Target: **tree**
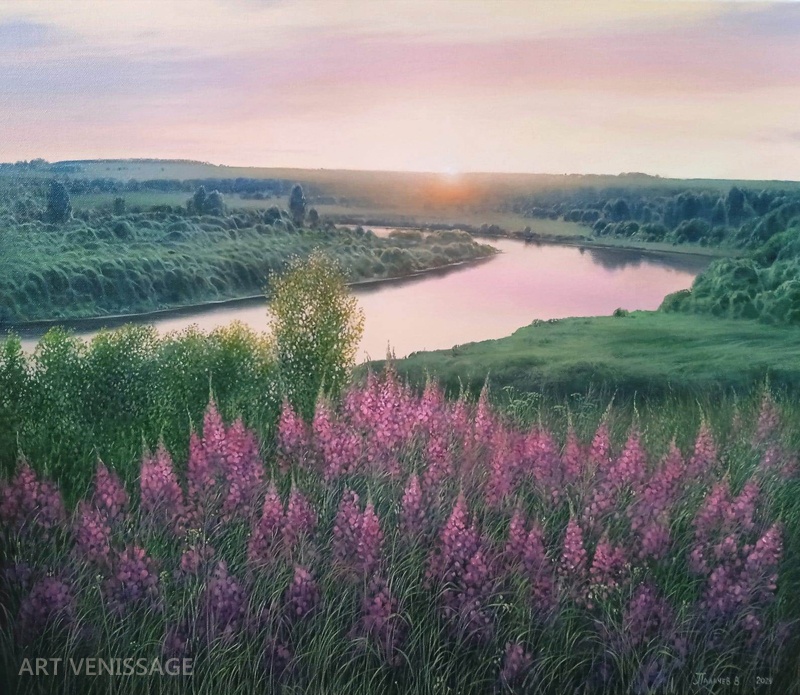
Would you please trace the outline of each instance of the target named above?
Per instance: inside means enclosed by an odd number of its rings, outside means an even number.
[[[69,194],[65,186],[60,182],[53,180],[50,184],[45,215],[48,222],[57,223],[62,223],[68,221],[72,213],[72,208]]]
[[[302,188],[299,184],[296,184],[291,191],[289,202],[289,209],[295,223],[299,225],[303,222],[306,212],[306,200]]]
[[[116,197],[113,202],[113,214],[119,216],[124,215],[126,211],[126,202],[124,198],[120,197]]]
[[[204,213],[217,216],[223,216],[225,213],[225,205],[223,196],[219,191],[214,190],[206,197],[203,211]]]
[[[201,185],[196,191],[191,200],[188,206],[190,211],[197,215],[203,214],[207,195],[204,186]]]
[[[279,375],[283,391],[296,411],[309,421],[313,416],[317,398],[321,393],[330,396],[338,395],[346,383],[355,362],[356,353],[363,332],[364,316],[355,299],[348,290],[343,272],[338,262],[319,251],[314,251],[306,260],[296,259],[290,263],[286,273],[272,281],[269,309]]]

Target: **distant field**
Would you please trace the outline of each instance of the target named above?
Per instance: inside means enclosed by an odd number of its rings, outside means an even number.
[[[510,387],[519,391],[545,390],[564,395],[585,391],[589,387],[628,395],[677,392],[705,396],[727,390],[745,391],[762,382],[767,374],[773,385],[800,388],[800,328],[765,328],[757,322],[649,312],[635,312],[625,317],[574,318],[523,327],[507,338],[462,345],[449,350],[416,353],[397,363],[398,370],[417,383],[424,383],[427,374],[436,375],[451,391],[458,392],[460,380],[473,391],[479,390],[487,376],[495,390]]]

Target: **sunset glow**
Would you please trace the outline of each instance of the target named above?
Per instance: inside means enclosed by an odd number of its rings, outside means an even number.
[[[458,196],[456,173],[471,171],[602,173],[641,171],[668,176],[790,179],[800,177],[800,132],[796,123],[800,96],[800,2],[566,2],[494,0],[371,2],[367,0],[198,0],[35,3],[11,0],[0,5],[0,63],[3,101],[15,107],[2,109],[0,160],[138,157],[187,158],[234,165],[432,171],[450,175],[437,195]]]

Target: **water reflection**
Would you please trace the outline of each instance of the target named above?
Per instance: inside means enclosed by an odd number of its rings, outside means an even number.
[[[710,259],[673,255],[658,255],[614,249],[599,249],[526,243],[517,240],[499,239],[490,242],[503,253],[477,263],[441,269],[429,274],[381,283],[364,284],[353,288],[367,319],[359,357],[383,357],[389,344],[399,357],[421,350],[449,348],[454,345],[506,336],[533,320],[575,316],[608,315],[619,307],[631,310],[657,308],[666,294],[689,287],[697,273],[707,266]],[[174,312],[147,320],[161,332],[180,330],[194,323],[208,331],[237,319],[260,331],[268,330],[268,316],[263,298],[229,304]],[[82,336],[90,337],[103,326],[112,327],[127,322],[126,318],[96,322],[72,322],[71,327]],[[25,347],[32,350],[45,328],[23,334]]]

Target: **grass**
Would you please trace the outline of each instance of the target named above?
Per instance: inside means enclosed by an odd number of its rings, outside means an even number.
[[[239,469],[220,467],[215,495],[185,498],[210,514],[202,530],[174,534],[167,520],[171,508],[140,509],[135,470],[120,471],[132,501],[131,514],[110,525],[111,567],[75,544],[68,525],[40,535],[35,516],[18,519],[1,533],[11,561],[30,564],[35,581],[54,571],[75,589],[77,622],[42,625],[23,642],[12,628],[30,587],[12,580],[8,598],[10,621],[0,624],[1,663],[12,676],[24,656],[153,658],[160,654],[166,630],[187,625],[187,655],[196,658],[192,678],[71,678],[62,684],[63,693],[136,692],[300,692],[395,693],[658,692],[642,687],[648,665],[674,679],[675,692],[728,692],[691,686],[696,674],[754,682],[756,676],[771,676],[775,692],[796,692],[796,638],[781,644],[775,626],[800,615],[795,585],[798,578],[798,481],[759,466],[761,450],[752,442],[760,399],[722,400],[711,416],[718,453],[671,494],[669,551],[662,557],[636,555],[640,541],[627,522],[639,482],[620,482],[613,505],[591,522],[583,513],[597,491],[624,471],[616,462],[635,424],[647,453],[643,480],[651,480],[674,433],[689,460],[700,419],[699,409],[689,402],[647,413],[596,410],[574,422],[579,438],[587,445],[601,420],[610,425],[613,459],[608,470],[582,459],[581,474],[558,484],[541,459],[524,454],[526,471],[499,500],[492,496],[495,464],[515,465],[519,454],[477,426],[478,414],[470,407],[469,425],[460,425],[454,405],[432,395],[429,401],[377,383],[333,417],[338,431],[354,434],[363,444],[352,471],[324,480],[314,456],[335,456],[338,449],[313,438],[292,449],[275,436],[263,439],[264,482],[273,481],[284,505],[293,486],[315,509],[316,527],[293,544],[283,540],[288,521],[272,542],[264,565],[248,558],[247,539],[261,505],[239,506],[233,518],[223,522],[213,514]],[[736,496],[751,477],[760,486],[755,529],[739,522],[730,530],[736,544],[756,539],[777,519],[785,524],[784,551],[774,600],[751,600],[766,629],[761,650],[746,644],[741,612],[713,617],[703,603],[710,585],[708,577],[688,572],[686,559],[697,541],[692,521],[711,487],[722,479],[729,480]],[[360,495],[359,511],[373,502],[384,537],[377,564],[398,604],[390,619],[402,630],[396,664],[389,665],[384,642],[361,626],[360,605],[373,589],[349,564],[363,555],[342,555],[331,541],[339,503],[346,488]],[[495,580],[472,579],[456,564],[450,583],[424,580],[457,497],[463,491],[470,515],[480,532],[482,552],[504,558],[491,572]],[[584,573],[558,570],[567,522],[571,518],[583,524],[586,561],[591,563],[604,532],[632,561],[606,596],[587,604],[582,597],[594,596]],[[135,541],[157,562],[159,601],[152,604],[132,592],[121,617],[109,611],[107,579],[116,572],[118,550]],[[556,600],[550,609],[531,597],[530,578],[504,549],[516,508],[530,521],[541,520],[545,550],[539,569],[560,579],[546,592]],[[402,509],[408,476],[436,468],[427,442],[444,433],[453,442],[452,470],[438,482],[425,483],[427,500],[418,532],[404,532]],[[676,617],[674,632],[663,625],[642,642],[623,616],[642,581],[652,583]],[[516,425],[488,410],[492,431],[538,438],[542,431],[528,427],[545,417],[560,450],[569,421],[562,410],[520,408]],[[309,568],[321,592],[316,611],[292,620],[287,591],[295,562]],[[242,592],[241,612],[231,618],[232,640],[210,619],[216,606],[239,605],[234,591],[211,592],[213,566],[223,559]],[[516,689],[502,687],[498,678],[507,642],[517,642],[533,656]],[[468,640],[466,629],[474,618],[459,604],[460,624],[445,608],[471,591],[483,601],[477,610],[491,628]],[[784,419],[769,439],[794,448],[798,435],[797,402],[780,403]],[[215,548],[212,562],[194,572],[180,572],[181,552],[207,543]],[[206,419],[202,446],[225,459],[237,448],[231,437],[214,435]],[[286,673],[262,658],[275,639],[292,657]],[[25,677],[9,683],[19,693],[46,692],[53,681]],[[384,437],[386,422],[399,425],[402,438],[393,444]],[[182,483],[189,475],[184,452],[174,459]],[[238,488],[261,501],[265,484]],[[675,636],[687,639],[687,654],[680,656]],[[416,425],[406,431],[401,413],[410,413]],[[382,468],[387,462],[400,466],[399,477]],[[743,427],[730,427],[733,413],[740,414]],[[377,398],[385,387],[394,398]],[[378,449],[374,462],[364,454]]]
[[[628,395],[664,395],[674,391],[690,395],[748,390],[768,377],[773,385],[790,388],[800,387],[800,330],[793,328],[766,328],[756,322],[653,312],[635,312],[623,317],[573,318],[549,322],[536,322],[505,338],[456,346],[449,350],[415,353],[397,363],[398,370],[417,384],[424,383],[427,373],[436,376],[450,392],[458,392],[461,382],[473,392],[479,391],[487,376],[494,390],[509,388],[522,392],[542,390],[561,395],[585,391],[587,387]]]

